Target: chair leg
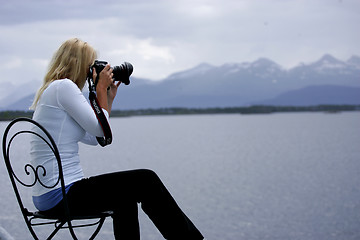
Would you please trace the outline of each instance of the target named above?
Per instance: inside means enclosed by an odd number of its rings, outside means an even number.
[[[71,235],[74,240],[77,240],[77,238],[73,229],[73,227],[70,220],[69,222],[68,220],[68,227]]]
[[[105,220],[105,217],[102,217],[100,220],[96,229],[92,235],[89,239],[89,240],[93,240],[97,235],[102,227],[103,224]]]
[[[33,226],[40,225],[45,225],[50,223],[40,224],[35,224],[31,223],[31,220],[28,220],[26,217],[25,219],[26,225],[27,225],[30,232],[34,239],[35,240],[39,240],[39,239],[36,234],[33,228]],[[63,226],[66,222],[65,221],[61,222],[60,222],[58,226],[55,222],[55,228],[51,234],[45,239],[50,240],[56,235],[56,234]]]
[[[51,240],[55,235],[63,226],[66,222],[64,221],[62,221],[58,226],[54,225],[56,226],[55,230],[51,233],[47,239],[47,240]]]
[[[33,236],[34,240],[39,240],[39,239],[36,234],[32,227],[31,223],[26,218],[25,221],[32,236]]]
[[[97,226],[95,230],[89,239],[90,240],[96,239],[95,238],[98,234],[102,227],[106,217],[101,217],[98,223],[97,222]],[[74,240],[77,240],[77,238],[72,226],[71,222],[68,222],[68,227],[71,235]],[[60,226],[64,225],[65,221],[64,223]]]

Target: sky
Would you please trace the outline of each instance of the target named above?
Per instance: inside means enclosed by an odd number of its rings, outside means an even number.
[[[97,50],[99,59],[107,61],[114,65],[118,65],[125,61],[134,64],[134,77],[156,80],[164,79],[172,73],[188,69],[205,62],[217,66],[227,63],[252,62],[262,57],[269,58],[285,68],[290,68],[302,63],[315,62],[325,54],[330,54],[339,59],[345,61],[353,55],[360,55],[360,32],[358,26],[360,22],[360,0],[172,0],[74,0],[70,1],[60,0],[0,0],[0,83],[10,82],[15,85],[33,81],[42,81],[50,59],[61,43],[70,38],[77,37],[87,42]]]

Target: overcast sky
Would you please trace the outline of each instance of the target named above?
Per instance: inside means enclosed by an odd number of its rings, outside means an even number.
[[[108,61],[113,65],[118,65],[124,61],[131,62],[134,66],[134,76],[156,80],[162,79],[175,72],[193,67],[200,63],[205,62],[218,66],[227,63],[237,63],[253,61],[261,57],[270,58],[287,69],[302,62],[309,63],[316,61],[323,55],[328,53],[341,60],[346,60],[353,55],[360,55],[360,0],[115,0],[111,1],[81,0],[66,1],[62,0],[0,0],[0,69],[1,73],[0,82],[11,82],[21,83],[25,81],[42,80],[50,58],[62,42],[71,37],[78,37],[90,43],[99,52],[99,59]]]

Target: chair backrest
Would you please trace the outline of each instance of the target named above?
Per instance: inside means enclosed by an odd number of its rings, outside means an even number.
[[[59,152],[55,142],[47,130],[37,122],[28,118],[18,118],[9,123],[5,130],[2,143],[4,159],[11,182],[24,219],[30,232],[35,239],[39,239],[32,226],[42,226],[48,224],[54,224],[54,228],[47,239],[52,239],[59,230],[64,228],[68,228],[73,239],[77,239],[76,235],[73,228],[79,228],[91,226],[97,226],[93,232],[89,239],[94,239],[99,232],[106,218],[113,215],[113,211],[98,212],[100,213],[89,215],[70,215],[66,193],[61,161]],[[22,188],[28,189],[36,187],[51,189],[61,188],[63,199],[64,212],[59,216],[49,216],[42,213],[44,212],[30,211],[28,209],[34,208],[32,202],[30,208],[30,202],[31,194],[27,191],[21,191]],[[37,154],[42,154],[40,158],[52,161],[56,160],[57,165],[57,169],[51,163],[47,170],[45,164],[37,163]],[[72,225],[72,221],[75,220],[79,221],[97,219],[96,222]],[[34,219],[41,219],[45,221],[40,223],[32,223]],[[22,192],[27,193],[28,199],[25,201]],[[49,176],[53,177],[49,183]],[[36,148],[41,145],[40,149]]]
[[[61,187],[65,202],[66,200],[65,187],[60,156],[57,146],[53,139],[46,129],[34,120],[27,118],[17,118],[10,123],[5,130],[3,137],[3,154],[9,176],[18,202],[26,222],[27,222],[26,216],[28,216],[28,208],[34,208],[31,206],[25,206],[26,201],[23,201],[20,187],[31,188],[38,184],[45,188],[53,189]],[[58,176],[54,183],[48,184],[42,180],[45,178],[50,170],[45,168],[43,165],[34,165],[34,162],[30,161],[30,156],[33,149],[30,143],[35,140],[41,140],[49,149],[53,158],[57,158]]]

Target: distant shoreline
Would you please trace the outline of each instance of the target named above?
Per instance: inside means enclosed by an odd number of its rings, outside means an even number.
[[[324,112],[335,113],[345,111],[360,111],[360,105],[327,105],[305,106],[275,106],[257,105],[252,106],[240,107],[224,107],[202,108],[185,108],[177,107],[161,108],[153,109],[151,108],[147,109],[125,110],[112,110],[111,117],[123,117],[138,116],[161,115],[180,115],[203,114],[261,114],[283,112]],[[10,121],[16,118],[21,117],[27,117],[31,118],[33,114],[33,111],[0,111],[0,121]]]

